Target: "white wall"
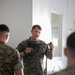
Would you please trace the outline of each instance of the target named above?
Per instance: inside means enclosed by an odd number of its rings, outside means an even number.
[[[30,36],[31,33],[30,32],[32,24],[32,20],[33,20],[33,24],[39,24],[41,25],[43,30],[41,35],[40,38],[43,36],[43,38],[41,39],[45,40],[46,43],[50,43],[48,42],[52,40],[51,35],[51,11],[52,11],[62,14],[62,49],[63,49],[65,45],[65,41],[68,34],[68,30],[71,28],[72,29],[74,25],[75,18],[74,15],[75,17],[74,13],[75,1],[73,0],[68,0],[68,10],[67,7],[67,0],[33,0],[33,8],[32,5],[32,0],[0,0],[0,23],[3,23],[8,25],[10,29],[11,34],[10,37],[8,44],[11,46],[16,47],[18,44],[19,43],[23,40]]]
[[[10,38],[8,44],[13,47],[15,48],[20,42],[30,36],[31,33],[30,32],[32,24],[32,0],[0,0],[0,23],[2,23],[8,25],[10,29],[11,35],[10,33]]]
[[[52,71],[53,69],[51,69],[55,67],[54,72],[55,70],[55,69],[58,70],[59,69],[60,66],[60,69],[64,69],[67,65],[66,59],[67,60],[64,55],[64,48],[66,43],[66,39],[69,34],[69,29],[73,29],[75,26],[74,24],[75,20],[75,9],[74,11],[75,5],[75,0],[33,0],[33,8],[32,6],[33,10],[33,14],[32,21],[33,19],[32,23],[35,24],[40,24],[43,30],[41,35],[40,38],[41,39],[45,41],[47,43],[50,41],[52,41],[51,32],[51,13],[52,11],[58,14],[62,15],[62,37],[61,35],[62,41],[62,57],[58,58],[60,57],[55,57],[51,60],[47,61],[47,73],[52,73]],[[60,65],[57,65],[60,61],[61,62]],[[55,60],[55,61],[52,60],[56,59]],[[56,64],[55,66],[54,63]],[[58,69],[57,69],[55,68],[59,68]],[[63,62],[63,66],[62,64]],[[54,65],[54,67],[52,66]],[[51,64],[53,65],[50,65]]]
[[[73,19],[74,19],[73,26],[74,32],[75,30],[75,9],[74,11],[75,7],[75,0],[73,2],[74,6],[73,4],[73,16],[74,14]]]
[[[74,23],[75,19],[74,21],[75,12],[74,14],[75,8],[75,0],[68,0],[68,29],[75,29],[73,27]]]
[[[58,13],[62,15],[62,55],[64,56],[63,52],[64,54],[63,50],[65,45],[67,35],[68,35],[70,27],[71,28],[73,28],[74,14],[73,9],[74,11],[74,0],[33,0],[33,24],[40,24],[43,29],[40,39],[42,37],[43,40],[45,40],[45,42],[49,43],[47,42],[51,41],[51,11]]]

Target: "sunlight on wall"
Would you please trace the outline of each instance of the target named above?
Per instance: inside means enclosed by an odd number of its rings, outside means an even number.
[[[48,42],[52,41],[51,32],[51,19],[50,21],[51,17],[50,19],[50,13],[48,13],[45,9],[44,11],[40,11],[39,7],[38,9],[37,7],[36,11],[33,11],[33,20],[32,25],[38,24],[42,27],[42,31],[40,37],[38,38],[46,42],[46,43],[50,43]],[[46,58],[44,58],[43,63],[43,65],[42,65],[45,70],[46,62]]]
[[[42,28],[42,32],[39,38],[40,39],[44,40],[47,44],[48,43],[51,41],[54,42],[53,41],[55,42],[56,40],[55,46],[57,46],[58,42],[57,44],[57,39],[55,39],[52,41],[52,39],[51,34],[52,36],[51,31],[51,17],[50,19],[51,14],[46,11],[40,12],[39,10],[33,13],[33,26],[35,24],[39,24]],[[64,69],[66,65],[66,61],[62,66],[62,64],[64,61],[64,59],[57,57],[58,58],[53,57],[53,60],[51,60],[47,59],[47,64],[46,63],[46,56],[43,61],[44,62],[43,65],[44,70],[46,65],[47,65],[47,71],[48,74],[58,71],[61,69]],[[60,61],[59,62],[59,60],[60,60]]]
[[[38,7],[35,12],[34,10],[33,13],[33,22],[32,23],[33,25],[38,24],[42,27],[42,32],[39,38],[40,39],[44,40],[47,44],[48,43],[51,41],[54,42],[56,41],[57,42],[53,44],[56,46],[58,45],[57,40],[59,39],[55,39],[52,41],[52,36],[51,32],[52,34],[51,29],[51,12],[50,14],[47,10],[41,11]],[[44,70],[46,65],[47,65],[47,72],[48,74],[51,73],[55,72],[56,71],[60,71],[58,70],[65,68],[63,67],[66,63],[65,62],[62,66],[63,61],[61,57],[61,61],[59,57],[55,58],[54,56],[53,59],[54,60],[51,60],[47,59],[47,64],[46,63],[46,58],[44,55],[43,66]],[[60,61],[59,62],[59,60],[60,60]]]
[[[58,39],[56,38],[53,39],[54,46],[58,46]]]
[[[38,24],[42,27],[42,31],[41,34],[39,38],[46,42],[47,43],[49,43],[51,40],[52,39],[51,34],[51,29],[50,16],[46,10],[42,12],[40,12],[39,10],[33,13],[33,26],[34,24]]]

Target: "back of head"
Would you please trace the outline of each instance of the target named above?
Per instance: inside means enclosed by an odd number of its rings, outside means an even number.
[[[8,26],[4,24],[0,24],[0,32],[9,32],[9,30]]]
[[[75,57],[75,32],[74,32],[68,36],[66,45],[67,47],[70,51],[72,56]]]
[[[2,41],[6,43],[8,42],[9,38],[9,30],[8,26],[4,24],[0,24],[0,41]]]

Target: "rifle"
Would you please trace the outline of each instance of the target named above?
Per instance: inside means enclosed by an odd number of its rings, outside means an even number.
[[[35,41],[28,41],[27,47],[33,48],[35,50],[36,48],[37,54],[39,52],[38,49],[39,51],[40,45],[40,44]]]

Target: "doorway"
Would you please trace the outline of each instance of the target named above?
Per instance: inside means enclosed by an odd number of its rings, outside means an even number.
[[[54,52],[53,53],[54,57],[62,56],[62,15],[60,14],[56,14],[58,13],[51,12],[51,30],[52,34],[51,32],[52,36],[52,40],[54,45]]]

